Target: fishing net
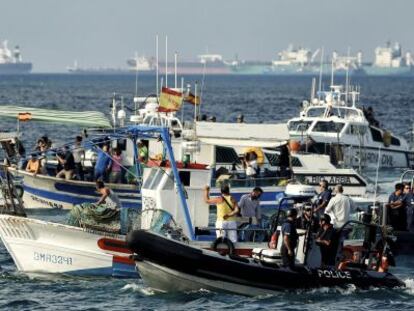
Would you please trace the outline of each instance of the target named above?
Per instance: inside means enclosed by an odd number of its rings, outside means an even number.
[[[68,220],[68,224],[73,226],[89,228],[96,229],[101,229],[102,231],[115,232],[119,232],[121,228],[120,223],[120,215],[119,210],[114,209],[108,207],[104,204],[97,205],[92,203],[81,203],[83,204],[76,205],[72,208],[69,214]]]

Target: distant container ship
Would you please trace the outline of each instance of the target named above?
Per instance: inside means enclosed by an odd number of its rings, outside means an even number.
[[[184,75],[221,74],[232,74],[231,65],[233,63],[224,61],[222,56],[218,54],[204,54],[197,56],[197,60],[193,61],[179,61],[177,65],[177,74]],[[133,71],[155,73],[156,67],[156,62],[154,58],[148,59],[144,57],[136,57],[126,60],[130,70]],[[165,74],[166,69],[165,62],[159,61],[159,74]],[[167,65],[168,69],[168,73],[174,73],[174,62],[168,62]]]
[[[28,62],[23,62],[19,46],[16,46],[12,52],[8,47],[8,41],[3,41],[0,45],[0,75],[26,74],[30,73],[32,69],[32,63]]]
[[[363,68],[366,74],[370,76],[399,76],[414,75],[414,64],[413,59],[411,53],[407,52],[403,54],[401,45],[397,41],[393,45],[388,41],[386,47],[377,47],[375,50],[375,59],[373,63],[365,65]]]
[[[332,66],[335,75],[343,75],[347,72],[351,75],[363,75],[365,74],[362,67],[362,54],[360,51],[354,56],[349,55],[345,56],[341,56],[338,52],[334,51],[330,62],[323,63],[321,67],[321,61],[317,59],[319,54],[321,53],[321,48],[313,52],[309,49],[303,48],[294,48],[291,44],[287,49],[278,53],[278,59],[271,62],[271,65],[266,73],[272,75],[284,75],[288,76],[297,75],[307,75],[314,76],[319,75],[321,70],[323,75],[330,75],[332,71]]]
[[[67,66],[66,69],[68,73],[79,75],[110,75],[127,74],[131,74],[132,72],[125,68],[121,68],[99,67],[83,67],[79,66],[77,61],[75,59],[73,66]]]

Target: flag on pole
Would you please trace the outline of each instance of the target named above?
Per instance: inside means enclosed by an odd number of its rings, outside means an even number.
[[[163,87],[161,92],[160,99],[160,104],[158,110],[160,112],[170,112],[177,111],[181,108],[182,100],[182,93],[178,91],[169,88]]]
[[[32,119],[32,114],[28,112],[19,112],[18,115],[18,120],[20,121],[24,121],[22,122],[28,121]]]
[[[196,96],[190,92],[184,97],[184,101],[191,104],[195,105],[199,105],[200,103],[200,97],[198,96]]]

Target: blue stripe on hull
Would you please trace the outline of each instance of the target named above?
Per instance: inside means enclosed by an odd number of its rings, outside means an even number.
[[[78,270],[70,271],[64,274],[76,276],[99,276],[105,277],[128,278],[139,278],[139,275],[136,269],[135,264],[128,264],[114,263],[112,267],[99,268]]]
[[[73,193],[81,195],[89,195],[91,196],[96,195],[96,191],[95,184],[84,184],[80,185],[74,184],[68,184],[60,182],[56,182],[54,185],[57,190],[69,193]],[[139,193],[139,189],[125,189],[113,188],[115,189],[111,189],[119,196],[124,196],[133,193],[137,194]]]
[[[46,199],[57,201],[74,205],[84,203],[95,203],[100,198],[96,193],[93,198],[86,198],[78,196],[74,194],[70,194],[53,192],[34,188],[24,185],[24,189],[27,193]],[[130,202],[120,199],[123,207],[132,208],[141,207],[141,202],[140,198],[131,197],[127,199],[133,200],[135,201]]]

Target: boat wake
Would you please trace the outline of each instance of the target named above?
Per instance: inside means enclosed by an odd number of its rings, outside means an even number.
[[[131,291],[135,293],[141,294],[143,296],[151,296],[157,293],[152,289],[148,287],[145,287],[142,283],[140,284],[134,283],[130,283],[128,284],[127,284],[120,289],[123,291]]]
[[[406,288],[404,290],[405,293],[412,295],[414,295],[414,279],[410,278],[402,280],[405,282],[406,286]]]

